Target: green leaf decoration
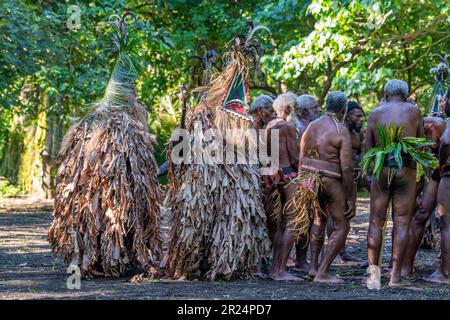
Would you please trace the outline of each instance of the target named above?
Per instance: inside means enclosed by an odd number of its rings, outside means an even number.
[[[397,171],[403,168],[405,156],[415,160],[417,166],[416,179],[418,181],[424,176],[427,180],[427,170],[438,168],[438,161],[435,156],[427,151],[435,142],[424,138],[408,137],[401,137],[404,127],[398,127],[395,123],[390,126],[384,126],[377,125],[377,131],[380,143],[380,146],[374,147],[365,154],[360,164],[364,174],[375,174],[377,180],[379,180],[386,157],[394,157],[397,167],[391,168],[389,179],[390,184]]]

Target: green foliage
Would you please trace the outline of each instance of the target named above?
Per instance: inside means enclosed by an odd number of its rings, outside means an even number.
[[[21,189],[18,187],[11,184],[10,181],[9,181],[5,179],[0,179],[0,199],[15,197],[23,193]]]
[[[162,163],[164,145],[178,121],[180,109],[176,92],[181,83],[195,88],[198,69],[192,69],[193,61],[188,57],[199,54],[196,48],[203,41],[212,49],[222,52],[235,33],[247,32],[245,20],[249,19],[270,29],[273,36],[263,33],[259,34],[266,53],[261,60],[261,66],[250,75],[251,96],[265,92],[275,95],[288,90],[298,93],[308,92],[317,96],[322,103],[330,90],[343,90],[362,105],[366,113],[375,107],[382,95],[382,89],[387,79],[394,77],[405,79],[420,106],[428,111],[431,104],[433,77],[429,71],[436,63],[431,54],[445,52],[450,46],[449,16],[450,8],[448,1],[354,0],[245,0],[152,0],[148,1],[128,0],[53,1],[3,0],[0,4],[0,161],[3,161],[6,142],[11,140],[10,136],[14,116],[37,117],[42,108],[41,102],[43,94],[49,97],[44,112],[63,119],[65,129],[84,114],[89,105],[103,97],[115,59],[110,49],[113,30],[106,23],[111,14],[123,14],[126,8],[136,13],[135,38],[131,43],[135,49],[133,59],[140,61],[141,66],[136,84],[140,98],[150,111],[150,129],[157,137],[158,162]],[[70,15],[67,8],[75,3],[81,10],[81,27],[70,30],[65,24]],[[218,58],[217,69],[222,69]]]
[[[396,124],[383,127],[377,124],[377,134],[379,139],[380,145],[371,149],[365,153],[363,158],[360,164],[364,173],[375,173],[377,180],[379,179],[386,157],[394,157],[397,167],[391,169],[395,171],[390,177],[394,177],[396,170],[403,168],[403,157],[411,157],[416,163],[417,167],[416,176],[416,180],[419,181],[421,177],[427,177],[427,169],[434,169],[438,167],[438,161],[434,155],[425,150],[435,143],[424,138],[410,137],[402,137],[403,127],[397,127]]]

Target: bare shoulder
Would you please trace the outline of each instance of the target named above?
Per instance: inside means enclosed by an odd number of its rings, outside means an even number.
[[[382,104],[374,109],[369,113],[369,117],[367,118],[372,119],[377,118],[378,116],[386,111],[386,104]]]
[[[342,124],[339,124],[339,128],[341,135],[342,138],[344,139],[348,139],[352,138],[350,136],[350,132],[346,126]]]
[[[420,108],[416,105],[411,103],[404,103],[406,104],[408,108],[412,110],[412,113],[413,111],[415,115],[421,117],[422,113]]]
[[[269,129],[279,129],[281,133],[282,132],[286,132],[293,131],[297,132],[295,125],[290,122],[285,120],[275,119],[271,121],[270,121],[267,126],[266,128]]]

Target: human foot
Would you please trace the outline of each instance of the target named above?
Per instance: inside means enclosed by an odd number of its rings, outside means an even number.
[[[439,269],[429,276],[424,278],[425,281],[437,283],[442,283],[449,284],[450,282],[450,278],[445,276],[440,269]]]
[[[402,282],[400,275],[393,275],[391,272],[390,280],[388,286],[392,288],[398,288],[407,286],[411,285],[411,283],[407,281],[403,280]]]
[[[289,272],[285,272],[281,273],[272,273],[270,276],[271,279],[277,281],[303,281],[305,280],[301,278],[288,273]]]
[[[324,274],[325,275],[321,275],[317,274],[314,278],[314,282],[323,283],[336,284],[343,283],[343,280],[336,276],[332,276]]]
[[[311,277],[315,277],[317,273],[318,268],[313,266],[314,265],[310,265],[310,269],[308,275]]]
[[[408,286],[412,285],[411,284],[410,282],[403,280],[395,280],[395,281],[391,279],[388,285],[391,288],[400,288]]]

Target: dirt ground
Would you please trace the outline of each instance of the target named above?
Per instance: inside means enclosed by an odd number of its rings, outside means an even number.
[[[387,277],[382,278],[383,287],[380,291],[366,289],[364,282],[367,273],[355,263],[333,266],[332,269],[346,281],[341,285],[316,284],[306,277],[302,283],[279,283],[266,279],[258,279],[223,282],[212,282],[190,281],[182,282],[146,281],[140,283],[132,283],[129,278],[115,279],[94,279],[81,281],[81,290],[68,290],[66,284],[68,275],[62,262],[51,254],[46,238],[46,234],[51,222],[52,201],[31,201],[26,199],[18,200],[0,200],[0,299],[215,299],[354,299],[450,299],[450,286],[427,283],[421,278],[433,272],[438,264],[437,252],[427,250],[419,250],[416,266],[417,277],[410,279],[411,285],[402,289],[387,289]],[[352,222],[352,227],[347,243],[348,252],[362,259],[366,257],[366,236],[368,224],[368,198],[359,199],[357,216]],[[390,239],[390,223],[388,227],[383,261],[386,268],[389,259],[391,246]]]

